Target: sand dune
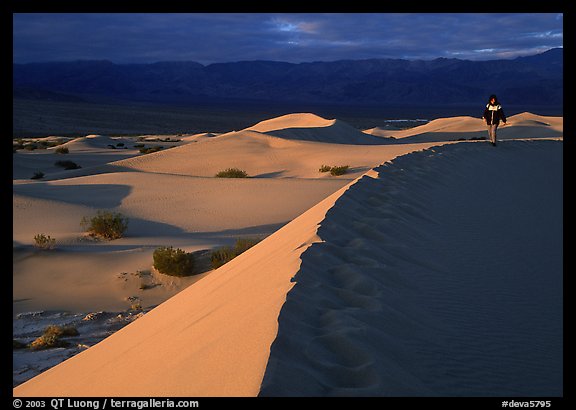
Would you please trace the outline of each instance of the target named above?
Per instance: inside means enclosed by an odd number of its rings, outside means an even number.
[[[119,287],[115,278],[121,270],[150,269],[153,247],[170,244],[195,252],[231,242],[235,237],[258,234],[266,239],[225,266],[188,282],[141,293],[148,305],[160,304],[145,315],[89,349],[14,388],[14,396],[146,396],[411,395],[554,395],[561,394],[561,277],[558,272],[562,262],[562,141],[505,142],[494,148],[482,142],[453,143],[454,135],[486,131],[471,118],[454,118],[399,132],[393,145],[350,145],[351,140],[371,137],[336,120],[326,120],[311,114],[295,114],[261,122],[245,130],[217,135],[197,135],[168,150],[104,161],[97,145],[78,155],[93,156],[94,166],[53,175],[49,181],[14,180],[14,307],[17,312],[49,305],[55,309],[117,306],[130,289]],[[131,218],[126,237],[112,242],[85,242],[78,221],[98,208],[120,211]],[[517,120],[516,138],[557,137],[562,134],[562,119],[525,114],[510,119],[510,129]],[[57,237],[60,247],[55,253],[38,253],[31,249],[32,236],[40,231]],[[212,176],[227,167],[240,167],[256,178],[224,180]],[[342,178],[318,173],[319,165],[348,164],[353,170]],[[32,154],[15,154],[14,169],[31,167]],[[540,308],[536,314],[531,305],[537,288]],[[74,283],[75,295],[60,283]],[[546,328],[535,337],[532,328]]]
[[[37,172],[41,172],[45,174],[45,179],[57,179],[68,178],[73,176],[93,174],[97,169],[97,167],[136,155],[136,150],[131,150],[92,149],[88,151],[78,152],[72,151],[68,154],[64,155],[55,153],[54,149],[45,149],[23,154],[19,152],[13,155],[13,179],[18,183],[27,183],[34,182],[29,179]],[[58,161],[72,161],[82,168],[75,170],[65,170],[61,167],[54,164]]]
[[[197,143],[184,146],[169,152],[161,152],[149,156],[132,158],[114,163],[117,166],[153,172],[172,173],[210,177],[227,167],[236,167],[246,170],[251,177],[276,177],[319,178],[328,176],[317,172],[321,165],[349,165],[352,171],[344,178],[353,179],[380,162],[382,157],[388,150],[384,147],[364,147],[365,144],[384,144],[382,139],[370,137],[339,120],[327,120],[312,114],[290,114],[261,122],[244,130],[193,140]],[[341,144],[347,144],[344,150]]]
[[[101,167],[116,161],[140,155],[139,150],[142,146],[150,147],[159,146],[169,148],[185,144],[195,139],[202,139],[204,135],[189,136],[184,138],[160,136],[142,136],[142,142],[132,137],[112,137],[101,135],[89,135],[84,137],[74,138],[60,145],[28,152],[20,151],[14,155],[13,166],[13,179],[19,182],[28,182],[35,172],[40,171],[46,176],[42,180],[55,179],[60,179],[106,172],[116,172],[119,168],[109,167]],[[75,163],[81,168],[73,170],[66,170],[54,164],[58,161],[70,161]],[[60,148],[68,148],[68,154],[60,154],[56,151]],[[166,138],[170,138],[170,141],[159,141]],[[39,140],[35,138],[31,140]]]
[[[66,147],[75,151],[86,151],[90,150],[108,148],[109,145],[117,146],[115,144],[127,142],[130,140],[123,138],[113,138],[108,136],[102,135],[94,135],[88,135],[84,137],[78,138],[64,144],[62,146]]]
[[[265,133],[270,131],[281,130],[292,128],[320,128],[333,126],[336,122],[336,120],[326,119],[311,113],[293,113],[265,120],[262,121],[246,129]]]
[[[149,172],[210,177],[227,168],[239,168],[245,170],[249,176],[260,178],[297,178],[318,179],[331,178],[329,174],[318,172],[321,165],[350,165],[350,171],[339,179],[351,180],[359,176],[392,155],[409,150],[415,147],[392,148],[387,146],[360,145],[298,140],[247,130],[237,132],[232,132],[198,142],[144,156],[140,156],[114,162],[109,165],[126,169]]]
[[[150,270],[153,250],[159,246],[177,246],[189,252],[212,248],[232,242],[236,237],[247,236],[265,237],[342,186],[342,181],[336,180],[250,179],[240,180],[204,178],[135,172],[125,172],[94,175],[36,184],[14,185],[14,242],[25,255],[32,251],[30,244],[37,233],[45,233],[56,239],[59,250],[55,255],[16,262],[14,266],[15,299],[24,301],[15,305],[15,313],[38,309],[75,308],[87,308],[90,300],[76,292],[71,294],[68,287],[56,284],[47,289],[25,286],[30,280],[56,281],[64,276],[76,282],[81,281],[87,286],[94,285],[94,292],[103,294],[92,305],[92,309],[118,310],[126,306],[126,291],[116,286],[116,292],[107,291],[114,283],[114,278],[122,271]],[[96,243],[87,239],[80,225],[81,218],[94,216],[98,209],[115,210],[130,219],[125,237],[111,242]],[[140,292],[146,305],[159,304],[158,296],[166,298],[166,293]],[[115,260],[113,264],[98,260],[109,257],[103,255],[109,255]],[[85,255],[84,259],[75,257],[79,252]],[[178,289],[173,289],[167,295],[175,294]],[[66,250],[73,253],[66,259]]]
[[[394,148],[360,146],[292,140],[244,130],[220,135],[200,134],[179,139],[172,148],[141,156],[135,145],[136,139],[92,135],[65,143],[70,153],[62,155],[51,149],[15,153],[13,165],[13,240],[15,248],[14,279],[14,313],[43,309],[120,310],[126,307],[126,299],[136,290],[145,306],[154,306],[195,281],[196,277],[179,281],[179,286],[157,288],[145,292],[119,285],[116,280],[119,273],[150,270],[153,250],[159,246],[176,246],[188,252],[197,252],[232,243],[236,238],[245,236],[266,237],[283,225],[382,161],[420,147],[408,145]],[[80,224],[81,218],[94,216],[98,210],[114,210],[129,218],[129,226],[124,238],[111,242],[99,243],[87,238]],[[57,250],[41,257],[33,247],[33,237],[41,233],[56,239]],[[242,179],[214,178],[215,173],[230,167],[238,167],[247,171],[252,178]],[[351,166],[347,175],[336,177],[318,171],[322,164]],[[80,169],[64,170],[54,164],[62,159],[80,164]],[[58,282],[82,283],[83,290],[72,293]],[[160,144],[158,136],[142,136],[147,145]],[[42,180],[28,179],[37,169],[46,174]],[[121,149],[110,149],[107,145],[122,143]],[[91,286],[96,296],[89,298]],[[40,286],[25,286],[32,281]]]
[[[420,142],[442,141],[460,139],[473,139],[487,136],[486,125],[482,119],[467,116],[435,119],[426,124],[404,130],[389,130],[376,128],[364,131],[373,135],[388,138],[392,137],[403,143],[409,142],[413,143]],[[508,117],[507,126],[500,126],[498,132],[498,139],[546,138],[557,138],[563,136],[563,117],[540,116],[535,114],[525,112]]]
[[[295,114],[290,114],[264,121],[246,129],[293,140],[300,140],[322,142],[327,142],[333,144],[378,145],[385,144],[388,141],[378,138],[374,138],[365,134],[342,121],[336,119],[328,120],[313,114],[307,113],[299,113]]]

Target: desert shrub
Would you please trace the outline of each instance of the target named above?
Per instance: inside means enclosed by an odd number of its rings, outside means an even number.
[[[132,146],[135,148],[142,148],[146,145],[145,144],[139,143],[135,144]]]
[[[29,348],[36,350],[45,349],[57,347],[64,347],[69,346],[67,342],[60,339],[63,337],[77,336],[79,334],[76,328],[68,326],[49,325],[45,330],[43,334],[32,342],[30,343]]]
[[[194,258],[192,253],[187,253],[179,248],[175,249],[171,246],[169,247],[160,247],[155,250],[153,254],[153,267],[162,273],[173,276],[188,276],[194,274]]]
[[[13,148],[14,150],[23,149],[24,147],[24,143],[22,139],[15,139],[17,140],[13,140]]]
[[[63,337],[78,336],[79,334],[78,330],[75,327],[69,326],[50,325],[45,328],[43,335],[54,335],[58,337]]]
[[[42,335],[30,343],[29,347],[34,350],[38,350],[45,349],[60,347],[65,347],[69,345],[68,342],[62,340],[54,335]]]
[[[39,234],[38,234],[34,236],[35,246],[40,249],[42,249],[49,250],[54,248],[55,246],[55,239],[50,237],[49,235]]]
[[[260,242],[260,239],[256,238],[238,238],[234,246],[234,250],[237,255],[241,254],[255,245],[259,242]]]
[[[126,230],[128,225],[128,219],[121,214],[107,211],[98,211],[96,216],[89,219],[87,217],[83,217],[80,225],[92,235],[102,237],[109,240],[121,238]]]
[[[39,147],[35,144],[33,143],[29,143],[25,145],[24,144],[23,149],[30,151],[37,149]]]
[[[123,142],[119,142],[115,145],[118,147],[124,147],[125,144]]]
[[[212,251],[210,257],[212,269],[216,269],[233,259],[237,256],[234,252],[232,247],[222,247]]]
[[[78,169],[82,167],[78,165],[74,162],[69,160],[59,160],[54,163],[55,166],[58,166],[63,168],[66,170]]]
[[[216,249],[211,252],[210,258],[213,269],[216,269],[221,266],[233,259],[258,243],[261,239],[253,238],[239,238],[233,247],[227,246]]]
[[[61,146],[55,149],[55,151],[56,153],[61,154],[68,154],[69,152],[69,151],[68,147],[63,147]]]
[[[45,174],[44,173],[40,171],[36,171],[31,178],[32,179],[39,179],[43,178]]]
[[[330,169],[330,174],[334,176],[337,176],[342,175],[346,173],[349,167],[350,166],[347,165],[343,166],[335,166]]]
[[[237,168],[228,168],[228,169],[218,172],[215,176],[219,178],[244,178],[248,177],[248,174],[244,171]]]
[[[322,165],[319,170],[319,172],[330,172],[331,175],[335,176],[342,175],[346,173],[349,167],[348,165],[342,166],[334,166]]]
[[[147,154],[159,151],[163,149],[163,146],[154,146],[156,147],[152,147],[144,148],[144,147],[139,150],[139,152],[143,154]]]

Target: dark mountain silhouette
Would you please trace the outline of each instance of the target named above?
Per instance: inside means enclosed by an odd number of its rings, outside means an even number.
[[[465,104],[486,100],[487,96],[493,93],[503,96],[507,104],[532,104],[563,105],[563,49],[557,48],[537,55],[506,60],[476,61],[442,58],[428,60],[377,59],[303,63],[289,63],[269,61],[245,61],[204,65],[194,62],[163,62],[148,64],[115,64],[109,61],[86,61],[13,64],[13,92],[15,98],[56,99],[67,101],[83,100],[140,101],[159,103],[234,102],[244,101],[363,105],[391,104],[406,105]]]

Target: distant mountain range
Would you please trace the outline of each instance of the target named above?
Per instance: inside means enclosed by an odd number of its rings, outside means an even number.
[[[381,59],[345,60],[330,62],[290,63],[270,61],[245,61],[204,65],[194,62],[162,62],[147,64],[116,64],[109,61],[85,61],[13,64],[13,96],[17,98],[81,101],[143,101],[159,103],[238,102],[245,101],[364,105],[392,104],[409,105],[476,104],[480,101],[484,102],[490,94],[495,93],[508,104],[563,105],[563,48],[556,48],[537,55],[505,60],[477,61],[441,58],[430,60]]]

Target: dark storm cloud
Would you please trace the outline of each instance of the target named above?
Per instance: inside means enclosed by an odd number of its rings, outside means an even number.
[[[196,61],[206,63],[262,59],[293,62],[316,61],[331,61],[343,59],[389,58],[430,59],[440,57],[451,57],[476,60],[481,59],[510,58],[520,55],[534,54],[563,44],[563,15],[546,13],[494,14],[445,14],[423,13],[394,14],[380,13],[273,14],[269,13],[183,13],[179,14],[161,13],[156,14],[126,13],[103,14],[93,13],[77,14],[31,13],[13,15],[13,58],[15,62],[52,61],[87,59],[106,59],[119,63],[137,63],[161,61]]]

